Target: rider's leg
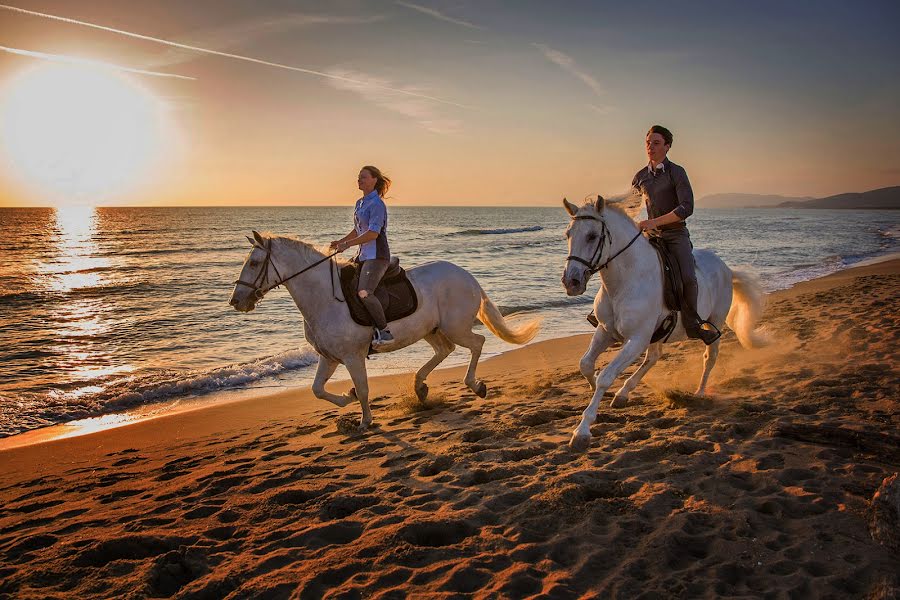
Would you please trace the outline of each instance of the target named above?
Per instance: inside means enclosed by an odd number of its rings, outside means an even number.
[[[663,231],[663,238],[669,251],[674,257],[678,264],[681,273],[683,285],[683,292],[681,312],[686,333],[688,337],[702,339],[707,345],[718,339],[718,334],[713,331],[702,329],[700,325],[700,317],[698,313],[698,299],[699,289],[697,280],[693,255],[693,247],[686,227],[673,230]]]
[[[383,308],[379,300],[375,297],[374,292],[381,280],[389,265],[389,260],[383,259],[371,259],[363,262],[361,268],[357,290],[360,298],[363,304],[370,315],[376,327],[380,330],[386,329],[387,325],[386,319]]]

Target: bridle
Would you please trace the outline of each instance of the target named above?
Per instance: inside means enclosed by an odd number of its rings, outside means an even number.
[[[254,281],[250,283],[239,279],[234,282],[235,285],[242,285],[253,289],[253,293],[257,300],[261,299],[269,291],[277,287],[337,255],[337,251],[311,264],[286,278],[282,278],[276,267],[271,259],[271,240],[267,240],[265,244],[261,245],[251,240],[254,248],[263,250],[266,254],[263,260],[263,265]],[[268,278],[268,272],[270,264],[278,279],[274,284],[266,285]]]
[[[589,261],[576,255],[569,255],[565,261],[576,261],[586,266],[591,274],[596,273],[609,265],[610,262],[630,247],[643,233],[639,230],[638,232],[625,247],[618,251],[603,264],[599,264],[602,258],[603,248],[607,240],[612,244],[612,237],[604,219],[593,215],[580,215],[576,216],[572,216],[570,220],[592,220],[599,221],[601,225],[601,232],[596,249],[591,253]]]

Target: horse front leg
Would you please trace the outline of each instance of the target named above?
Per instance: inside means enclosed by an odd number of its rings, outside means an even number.
[[[312,388],[314,395],[318,398],[326,400],[340,407],[345,407],[352,401],[352,397],[345,395],[339,395],[328,392],[325,388],[325,385],[332,375],[338,366],[338,362],[320,355],[318,364]]]
[[[596,370],[596,362],[600,354],[608,348],[612,341],[612,337],[606,329],[601,325],[596,328],[587,351],[582,357],[579,364],[581,374],[586,378],[590,385],[592,390],[595,390]]]
[[[632,338],[627,341],[613,359],[596,378],[595,389],[590,403],[583,413],[582,419],[578,426],[573,432],[569,445],[573,450],[584,451],[590,446],[591,438],[590,427],[596,419],[599,406],[604,394],[622,371],[635,361],[640,354],[648,347],[649,339],[643,337],[639,339]]]
[[[373,419],[369,403],[369,390],[365,360],[365,355],[345,361],[345,365],[351,377],[354,387],[351,391],[352,396],[355,392],[355,397],[359,400],[362,410],[362,415],[360,424],[358,428],[360,432],[366,431],[371,426]]]
[[[613,408],[621,408],[625,407],[629,395],[640,382],[645,375],[656,363],[662,355],[662,342],[657,342],[650,345],[648,349],[644,360],[639,368],[623,385],[617,392],[611,404]]]

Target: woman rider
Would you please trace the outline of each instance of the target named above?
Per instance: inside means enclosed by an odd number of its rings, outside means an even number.
[[[372,345],[375,346],[389,342],[394,339],[387,326],[384,310],[379,300],[375,297],[374,292],[389,266],[391,256],[387,236],[387,210],[383,198],[390,187],[392,181],[376,167],[367,165],[360,170],[358,178],[358,188],[365,194],[356,202],[354,216],[354,228],[343,238],[331,242],[331,248],[341,252],[354,245],[359,245],[358,253],[354,260],[361,265],[358,283],[358,295],[375,324],[375,328]]]
[[[683,304],[681,312],[684,327],[689,338],[700,338],[708,345],[714,342],[721,334],[717,331],[706,329],[697,312],[698,286],[690,236],[684,221],[693,213],[693,192],[684,168],[670,161],[666,156],[673,142],[673,133],[663,126],[653,125],[646,135],[646,148],[649,164],[637,172],[631,185],[643,198],[647,209],[648,219],[638,223],[642,231],[658,230],[670,254],[676,259],[682,275],[683,285]]]

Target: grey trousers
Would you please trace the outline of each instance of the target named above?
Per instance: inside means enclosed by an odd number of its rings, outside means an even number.
[[[369,259],[361,263],[357,292],[365,290],[367,294],[365,298],[361,298],[362,302],[372,319],[378,329],[386,329],[387,323],[383,308],[379,300],[375,297],[374,292],[384,275],[389,266],[390,261],[386,259]]]
[[[661,235],[670,253],[675,257],[681,272],[683,283],[683,299],[682,314],[686,327],[693,325],[694,320],[699,318],[697,311],[698,294],[699,290],[696,276],[694,259],[692,253],[693,247],[687,227],[661,231]]]

